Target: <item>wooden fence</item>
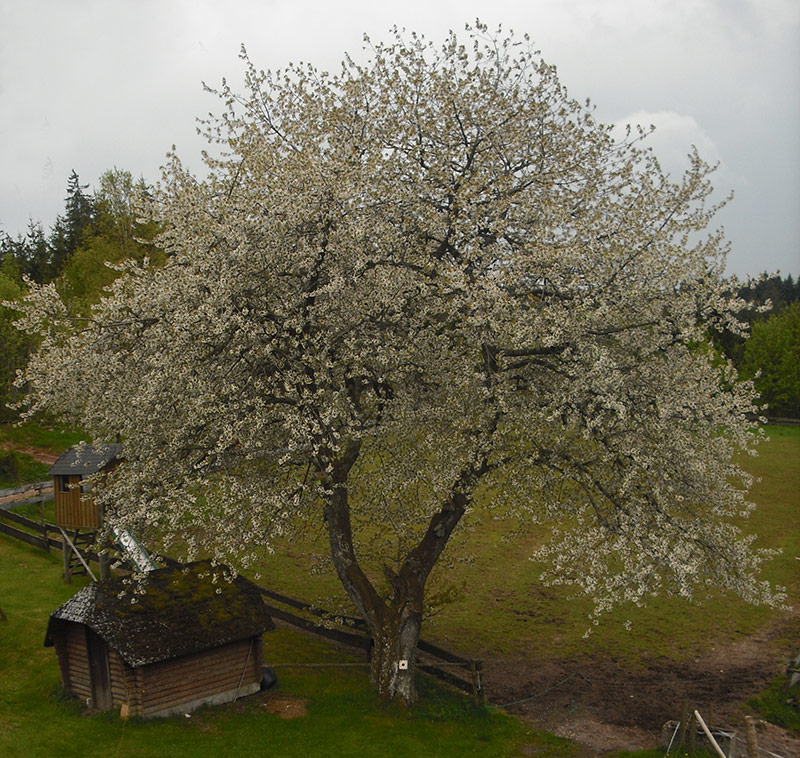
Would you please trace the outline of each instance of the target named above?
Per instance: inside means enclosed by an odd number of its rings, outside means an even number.
[[[334,615],[303,602],[259,586],[262,597],[326,620],[322,624],[299,616],[269,602],[265,603],[273,617],[311,633],[354,648],[368,655],[370,651],[371,641],[366,625],[362,619]],[[466,659],[430,642],[420,639],[417,646],[419,658],[418,668],[455,687],[473,695],[476,704],[485,704],[485,694],[483,683],[482,661]],[[331,618],[340,621],[340,628],[328,625]]]
[[[62,545],[61,541],[50,537],[50,533],[61,534],[55,525],[31,520],[11,511],[10,509],[38,503],[42,506],[53,499],[53,482],[51,480],[22,485],[12,488],[0,490],[0,532],[38,548],[48,551],[52,548],[61,549]]]
[[[34,503],[44,503],[53,500],[53,480],[48,480],[29,484],[25,484],[12,488],[0,490],[0,510],[6,510],[11,508],[15,508]]]
[[[371,640],[364,620],[330,613],[311,604],[282,594],[268,588],[256,585],[265,599],[265,604],[273,617],[298,629],[359,651],[366,657],[370,654]],[[32,503],[44,503],[52,499],[52,482],[41,482],[0,491],[0,532],[47,552],[51,549],[63,550],[60,528],[43,520],[34,521],[8,509]],[[472,695],[476,704],[486,703],[483,684],[482,661],[466,659],[430,642],[421,639],[418,644],[418,668],[459,689]],[[178,565],[178,561],[162,556],[163,563]],[[92,560],[98,560],[96,555],[88,554]],[[59,539],[51,538],[50,533],[58,535]]]

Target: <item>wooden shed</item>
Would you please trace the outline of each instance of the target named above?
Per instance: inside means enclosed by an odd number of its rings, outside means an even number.
[[[100,505],[88,497],[87,478],[114,465],[122,447],[120,444],[103,444],[99,445],[80,445],[72,447],[61,455],[49,471],[54,480],[54,501],[56,525],[66,529],[81,529],[95,531],[101,529],[103,517]]]
[[[55,646],[64,687],[95,709],[106,710],[119,707],[123,713],[148,717],[188,712],[204,704],[220,704],[259,691],[262,677],[262,634],[275,628],[256,586],[241,576],[229,583],[221,576],[221,566],[213,570],[208,562],[197,562],[184,567],[153,570],[137,591],[128,579],[116,578],[95,582],[82,589],[50,616],[44,646]]]

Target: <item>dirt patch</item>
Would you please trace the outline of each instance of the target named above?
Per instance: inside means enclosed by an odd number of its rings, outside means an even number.
[[[795,647],[800,650],[799,614],[795,612],[752,636],[714,649],[682,664],[667,660],[647,660],[636,666],[608,658],[535,660],[525,659],[489,659],[484,662],[486,689],[492,704],[511,704],[506,710],[529,720],[538,728],[577,741],[582,747],[582,756],[599,756],[612,751],[658,748],[661,729],[665,722],[679,719],[684,703],[697,710],[716,727],[734,730],[743,735],[746,701],[765,689],[773,678],[784,671]],[[786,758],[800,754],[800,743],[775,726],[763,727],[765,747]]]
[[[261,706],[268,712],[277,715],[281,718],[290,719],[307,716],[307,700],[303,698],[283,695],[273,695],[266,698]]]
[[[7,450],[11,450],[28,455],[38,461],[49,465],[53,465],[59,457],[58,455],[46,450],[34,447],[18,446],[8,442],[0,443],[0,449]]]
[[[788,735],[786,731],[772,724],[763,721],[757,723],[757,740],[759,748],[777,755],[787,758],[800,755],[800,739],[795,739]]]

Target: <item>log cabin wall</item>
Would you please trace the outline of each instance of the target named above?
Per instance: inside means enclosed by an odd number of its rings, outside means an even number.
[[[109,649],[108,653],[109,661],[109,668],[111,685],[112,705],[117,708],[126,703],[131,711],[137,694],[134,669],[127,665],[116,650]]]
[[[86,644],[85,626],[70,622],[64,622],[63,632],[55,639],[56,652],[62,677],[64,688],[72,692],[79,698],[85,702],[91,699],[92,691],[90,667]]]
[[[261,677],[261,637],[254,637],[192,655],[141,667],[142,699],[140,715],[147,717],[168,715],[201,701],[220,703],[232,700],[236,697],[253,693],[259,689]]]
[[[254,637],[192,655],[138,667],[130,667],[113,648],[108,653],[112,704],[115,709],[127,703],[130,715],[149,717],[162,716],[182,711],[188,706],[196,707],[202,701],[223,703],[259,690],[262,672],[261,637]],[[91,701],[93,692],[84,625],[66,622],[55,644],[64,687],[85,702]]]

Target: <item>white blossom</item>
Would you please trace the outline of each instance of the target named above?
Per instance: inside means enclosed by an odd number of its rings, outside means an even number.
[[[304,521],[327,525],[333,563],[355,605],[375,630],[384,618],[363,567],[384,571],[389,584],[385,608],[419,607],[419,592],[402,594],[425,580],[455,528],[487,511],[555,524],[553,540],[535,555],[550,565],[542,579],[576,584],[595,598],[597,612],[665,590],[688,598],[709,582],[754,602],[778,603],[781,594],[756,578],[767,552],[756,548],[729,520],[752,509],[745,496],[750,480],[734,460],[758,442],[752,387],[703,349],[709,328],[739,328],[734,315],[740,306],[721,281],[727,247],[721,233],[708,229],[717,208],[709,204],[711,168],[693,153],[684,177],[673,183],[635,136],[620,142],[561,86],[552,67],[515,39],[493,40],[479,25],[465,48],[452,34],[439,50],[417,36],[371,46],[367,63],[346,60],[338,76],[299,66],[264,74],[246,60],[246,93],[222,85],[223,114],[204,123],[216,151],[206,156],[208,179],[196,179],[172,155],[154,204],[167,261],[162,268],[130,262],[86,322],[72,323],[52,286],[32,286],[21,325],[45,336],[20,382],[31,388],[30,413],[44,408],[70,416],[96,439],[123,439],[123,463],[104,486],[110,516],[191,553],[205,546],[219,562],[244,565]]]

